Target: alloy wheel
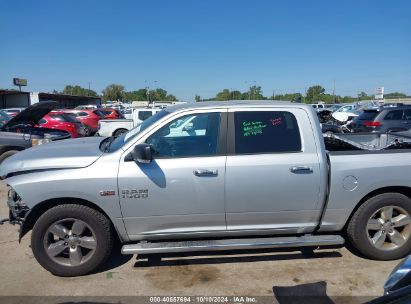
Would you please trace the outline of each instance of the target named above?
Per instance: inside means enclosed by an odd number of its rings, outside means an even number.
[[[400,207],[396,206],[386,206],[376,211],[368,220],[366,229],[369,240],[374,247],[380,250],[395,250],[402,246],[409,240],[411,233],[411,218],[407,211]]]
[[[43,245],[44,243],[45,250],[50,259],[61,265],[74,267],[82,264],[89,260],[95,253],[97,245],[97,240],[94,232],[88,224],[81,220],[70,218],[68,219],[60,220],[52,224],[48,229],[44,236]]]

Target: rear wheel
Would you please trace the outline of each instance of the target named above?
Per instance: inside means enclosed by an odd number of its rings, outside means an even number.
[[[18,152],[20,151],[14,150],[9,150],[11,151],[7,151],[2,154],[1,153],[0,160],[0,164],[7,158],[17,153]]]
[[[113,238],[110,221],[101,213],[93,209],[86,206],[73,204],[63,204],[50,209],[41,216],[37,221],[34,226],[31,239],[31,244],[34,256],[41,265],[53,274],[59,276],[77,276],[87,274],[94,271],[106,261],[110,254],[113,246]]]
[[[411,252],[411,199],[404,195],[397,193],[384,193],[371,198],[358,208],[352,217],[347,228],[347,233],[350,241],[361,253],[370,258],[378,260],[389,260],[398,259],[403,257]]]

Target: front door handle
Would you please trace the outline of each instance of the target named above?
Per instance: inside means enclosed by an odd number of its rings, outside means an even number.
[[[313,173],[313,169],[312,167],[304,166],[294,166],[296,167],[291,167],[290,170],[292,173],[299,174],[309,174]]]
[[[217,176],[218,174],[218,170],[214,169],[210,170],[211,169],[198,169],[194,171],[194,175],[197,176],[201,177],[208,176]]]

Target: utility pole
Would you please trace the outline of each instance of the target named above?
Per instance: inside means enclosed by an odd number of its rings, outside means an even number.
[[[150,104],[150,95],[149,97],[150,93],[150,90],[149,85],[147,81],[148,80],[145,80],[146,88],[145,86],[146,91],[146,95],[148,104],[149,107]]]
[[[90,92],[90,87],[91,83],[89,81],[88,83],[88,91],[87,96],[89,96]]]
[[[335,80],[333,80],[333,103],[335,104],[336,103],[335,94]]]

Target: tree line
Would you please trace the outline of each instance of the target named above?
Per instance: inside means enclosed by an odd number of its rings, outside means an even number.
[[[304,95],[298,92],[272,95],[270,96],[264,96],[261,87],[255,85],[250,87],[246,92],[242,92],[235,90],[224,89],[216,94],[216,96],[208,99],[202,99],[200,95],[195,95],[195,99],[197,102],[204,101],[215,101],[238,100],[279,100],[306,103],[324,102],[325,103],[347,103],[366,100],[373,100],[375,95],[369,95],[364,92],[359,92],[356,97],[350,96],[342,96],[334,94],[330,94],[326,93],[324,88],[320,85],[315,85],[308,88]],[[407,94],[396,92],[392,93],[384,94],[384,98],[390,99],[391,98],[406,98]]]
[[[130,101],[177,101],[177,98],[173,95],[168,93],[166,90],[159,88],[154,89],[144,88],[132,91],[126,91],[124,85],[114,84],[109,84],[102,92],[102,101],[121,101],[125,102]],[[84,88],[78,85],[66,85],[61,92],[53,91],[54,93],[58,93],[71,95],[86,96],[97,97],[98,95],[96,91],[89,89]]]
[[[320,85],[314,85],[308,88],[305,94],[298,92],[281,94],[277,94],[269,96],[264,96],[261,86],[254,85],[244,92],[237,90],[224,89],[211,98],[202,99],[200,95],[195,95],[195,101],[216,101],[239,100],[280,100],[296,102],[309,103],[321,102],[328,103],[347,103],[366,100],[371,100],[375,97],[364,92],[357,93],[357,96],[343,96],[326,93],[325,89]],[[174,95],[170,94],[165,90],[161,88],[151,89],[147,88],[143,88],[131,91],[126,91],[124,85],[114,84],[109,84],[102,92],[102,97],[103,101],[121,101],[125,102],[136,101],[175,101],[179,100]],[[53,91],[59,93],[73,95],[98,97],[98,95],[96,91],[76,85],[66,85],[62,92]],[[406,94],[398,92],[384,94],[384,98],[388,99],[401,98],[409,97]]]

